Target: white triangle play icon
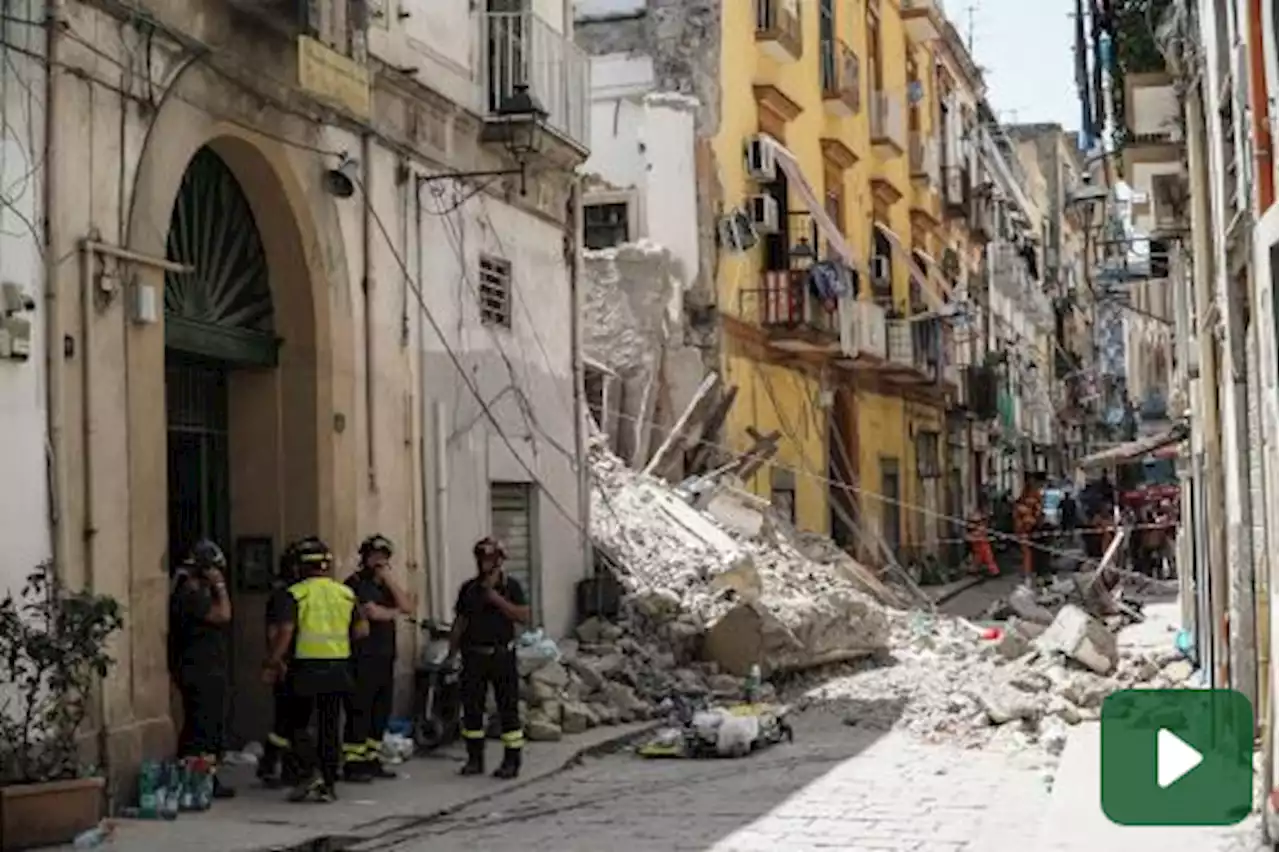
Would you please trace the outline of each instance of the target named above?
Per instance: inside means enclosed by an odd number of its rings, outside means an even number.
[[[1199,765],[1204,759],[1203,755],[1180,738],[1166,729],[1160,729],[1157,733],[1157,781],[1159,788],[1164,789],[1173,784]]]

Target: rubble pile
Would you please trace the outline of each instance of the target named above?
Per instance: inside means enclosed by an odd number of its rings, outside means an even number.
[[[652,719],[669,712],[673,700],[733,703],[744,697],[744,678],[722,673],[716,663],[693,660],[693,645],[685,643],[680,654],[664,649],[662,641],[638,641],[630,623],[617,624],[591,617],[577,627],[574,637],[558,641],[551,649],[532,647],[517,651],[521,677],[521,712],[527,735],[531,740],[558,740],[563,735],[580,733],[592,727]],[[773,687],[765,682],[754,691],[757,699],[767,701],[776,697]]]
[[[1113,691],[1134,688],[1175,688],[1191,677],[1192,666],[1175,651],[1127,650],[1118,648],[1113,635],[1080,609],[1066,605],[1048,626],[1011,617],[1003,629],[988,637],[965,620],[899,612],[891,614],[894,664],[863,669],[823,680],[808,679],[795,683],[799,706],[830,709],[844,714],[846,724],[879,728],[903,727],[926,739],[951,741],[975,748],[1002,741],[1014,747],[1037,745],[1055,756],[1064,748],[1068,727],[1098,717],[1102,700]]]
[[[661,481],[635,473],[597,441],[590,447],[594,478],[591,536],[617,566],[617,577],[627,593],[628,627],[632,635],[652,639],[681,661],[699,658],[716,663],[719,671],[741,677],[758,664],[766,675],[861,658],[885,649],[889,636],[885,607],[872,596],[880,586],[871,573],[846,556],[810,558],[797,543],[796,533],[782,526],[763,503],[731,487],[717,487],[698,495],[681,495]]]

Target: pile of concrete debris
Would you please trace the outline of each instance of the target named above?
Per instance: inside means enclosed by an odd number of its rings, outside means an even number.
[[[656,718],[671,711],[674,700],[732,703],[744,697],[745,679],[722,672],[716,663],[694,659],[697,643],[636,639],[642,632],[636,623],[626,620],[616,624],[593,616],[578,626],[573,637],[556,642],[554,655],[537,648],[521,649],[518,656],[522,678],[522,713],[528,738],[535,740],[558,740],[562,734],[575,734],[599,725],[612,725]],[[765,682],[755,693],[762,700],[772,700],[775,694],[772,686]]]
[[[680,490],[630,469],[597,440],[590,451],[594,485],[591,530],[597,549],[607,554],[626,593],[628,625],[639,635],[659,640],[676,658],[693,657],[716,663],[720,671],[742,677],[758,664],[765,675],[863,658],[887,648],[889,629],[884,603],[895,603],[894,596],[872,573],[833,547],[807,546],[764,502],[728,481],[700,481]]]
[[[1003,628],[983,630],[961,619],[931,617],[921,612],[891,614],[894,664],[853,671],[818,683],[799,684],[802,706],[826,707],[845,715],[846,724],[877,728],[904,727],[927,739],[955,741],[974,748],[1000,740],[1017,749],[1035,744],[1052,754],[1060,753],[1070,726],[1098,717],[1102,701],[1113,691],[1138,687],[1175,688],[1191,677],[1192,667],[1171,645],[1166,649],[1119,649],[1114,634],[1079,607],[1064,606],[1049,625],[1011,618]]]

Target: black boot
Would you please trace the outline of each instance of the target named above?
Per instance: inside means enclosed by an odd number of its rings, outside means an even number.
[[[513,779],[518,776],[521,766],[521,749],[505,748],[503,760],[497,771],[496,769],[492,776],[499,779]]]
[[[481,739],[466,739],[467,761],[459,773],[464,776],[470,776],[483,774],[485,770],[484,765],[485,740]]]

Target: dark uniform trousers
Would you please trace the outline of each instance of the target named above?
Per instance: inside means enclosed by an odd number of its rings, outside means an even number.
[[[178,749],[180,757],[201,757],[215,763],[222,753],[227,710],[228,683],[226,673],[218,671],[201,671],[191,667],[180,670],[177,682],[182,701],[183,723],[179,736]]]
[[[460,688],[463,711],[462,736],[469,740],[483,740],[485,736],[484,715],[488,686],[492,684],[501,725],[502,741],[506,748],[512,751],[522,749],[524,740],[519,717],[519,677],[515,649],[509,644],[502,646],[470,646],[463,649]]]
[[[318,769],[324,783],[331,786],[337,783],[341,765],[342,712],[351,690],[346,661],[296,661],[290,671],[289,729],[300,778],[311,777]],[[315,721],[315,736],[313,740],[309,730],[313,717]]]
[[[363,764],[372,765],[378,761],[383,738],[386,732],[392,711],[394,683],[394,657],[389,655],[370,655],[354,658],[353,665],[354,686],[347,704],[347,715],[342,758],[348,766],[357,767]]]
[[[291,716],[295,711],[289,678],[279,679],[273,686],[273,721],[271,730],[268,734],[259,774],[264,777],[275,773],[278,768],[281,772],[281,778],[287,782],[296,777],[297,769],[293,748],[293,722]]]

